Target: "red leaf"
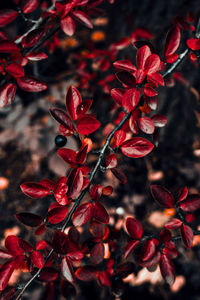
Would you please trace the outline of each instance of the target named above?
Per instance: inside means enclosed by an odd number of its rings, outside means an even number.
[[[129,156],[127,157],[138,158],[143,157],[150,153],[154,147],[154,145],[146,139],[142,138],[135,137],[126,141],[121,145],[121,149],[124,155]]]
[[[200,195],[198,194],[192,194],[194,195],[189,195],[186,199],[181,201],[179,205],[181,209],[188,212],[193,211],[194,211],[200,208]]]
[[[83,186],[83,175],[81,169],[75,169],[73,170],[72,170],[68,178],[67,184],[69,188],[68,191],[68,197],[71,198],[75,198],[80,192]]]
[[[162,86],[164,86],[165,82],[164,84],[164,80],[161,74],[159,73],[153,73],[149,75],[148,74],[147,80],[154,83],[154,84],[158,84]]]
[[[143,230],[142,226],[140,222],[134,218],[129,217],[129,218],[126,219],[126,228],[128,232],[134,240],[135,239],[139,239],[141,238],[143,234]]]
[[[92,200],[98,201],[100,198],[102,194],[102,186],[98,184],[93,186],[90,188],[90,189],[89,193]]]
[[[17,83],[21,89],[22,89],[28,92],[40,92],[47,89],[47,87],[45,83],[38,79],[31,76],[23,76],[25,77],[17,78]]]
[[[122,130],[117,130],[114,134],[114,143],[113,147],[118,147],[123,143],[126,138],[126,133]]]
[[[164,187],[160,185],[152,185],[151,188],[151,193],[154,199],[157,203],[163,207],[168,208],[172,208],[174,205],[175,200],[174,199],[173,195]]]
[[[60,124],[70,131],[73,132],[74,130],[73,124],[71,120],[67,114],[66,114],[64,110],[57,108],[53,108],[49,110],[50,112],[50,113],[55,120]]]
[[[17,236],[11,235],[7,237],[5,241],[5,246],[8,252],[14,256],[15,258],[17,255],[21,255],[23,252],[23,251],[19,245],[19,238]]]
[[[138,67],[138,69],[143,69],[146,61],[149,56],[151,55],[151,51],[149,47],[146,45],[142,46],[137,52],[136,59],[136,63]]]
[[[140,266],[141,266],[145,267],[150,268],[157,265],[160,259],[160,255],[161,256],[159,251],[158,251],[147,261],[142,261],[140,260],[139,262]]]
[[[15,261],[9,261],[5,263],[0,269],[0,291],[1,291],[5,289],[12,274],[14,270],[15,266]]]
[[[75,273],[76,276],[79,280],[84,281],[90,281],[96,279],[98,275],[98,272],[96,268],[92,266],[82,266],[84,267],[80,267]]]
[[[128,89],[124,94],[122,100],[122,106],[129,112],[133,110],[137,105],[139,101],[140,97],[140,93],[139,90],[138,90],[134,88],[130,89]]]
[[[30,13],[34,11],[38,6],[39,4],[38,0],[23,0],[21,6],[21,8],[24,14]]]
[[[120,276],[120,277],[125,278],[130,274],[134,272],[135,268],[135,267],[134,263],[130,262],[126,262],[124,263],[123,263],[117,266],[116,271]]]
[[[155,115],[151,117],[151,118],[154,123],[155,126],[158,127],[164,127],[167,123],[167,118],[165,116],[158,114]]]
[[[75,30],[75,24],[73,19],[69,16],[66,17],[61,20],[61,27],[64,33],[70,36],[72,36],[74,34]]]
[[[113,193],[113,187],[111,186],[108,186],[104,187],[102,193],[104,194],[102,195],[109,196]]]
[[[111,168],[115,168],[117,165],[117,159],[115,154],[108,154],[110,155],[106,156],[105,163],[106,163],[106,167],[110,169]]]
[[[104,258],[104,245],[101,243],[97,243],[92,249],[90,253],[90,260],[92,264],[96,265],[102,262]]]
[[[66,148],[61,148],[60,150],[59,148],[57,152],[60,157],[66,162],[71,165],[76,164],[76,152],[74,150]]]
[[[149,97],[153,97],[158,95],[157,91],[152,88],[147,86],[147,87],[144,88],[144,94]]]
[[[155,253],[156,249],[154,240],[147,240],[144,244],[142,248],[142,253],[141,251],[140,259],[143,261],[147,261],[152,258]]]
[[[18,16],[18,12],[12,9],[1,9],[0,12],[0,27],[4,27],[6,25],[10,23]]]
[[[93,100],[83,100],[85,101],[81,102],[77,108],[78,119],[79,118],[80,118],[88,111],[92,104]]]
[[[181,234],[184,245],[188,248],[191,248],[193,243],[193,236],[194,236],[192,228],[190,226],[186,225],[183,224],[181,227]]]
[[[22,39],[22,43],[23,47],[32,47],[41,41],[41,39],[43,39],[46,34],[46,30],[43,28],[38,28],[36,29],[35,29],[31,31]]]
[[[180,30],[178,26],[173,26],[168,32],[166,38],[164,50],[165,56],[167,56],[171,55],[176,51],[179,46],[181,37]]]
[[[78,132],[83,135],[87,135],[90,134],[95,131],[99,128],[101,124],[95,117],[96,116],[91,115],[87,115],[78,120]]]
[[[12,76],[16,78],[24,76],[24,70],[22,66],[17,63],[12,63],[10,64],[5,68],[6,72],[10,74]]]
[[[36,247],[36,250],[42,250],[47,247],[47,243],[43,240],[39,240],[41,241],[37,242],[35,249]]]
[[[32,198],[42,198],[50,194],[49,189],[42,185],[38,183],[32,182],[25,182],[27,183],[23,183],[20,187],[23,193]]]
[[[15,42],[4,40],[2,41],[0,41],[0,53],[13,53],[22,51],[20,49]]]
[[[16,88],[17,87],[13,84],[11,83],[7,83],[4,85],[3,86],[0,91],[0,108],[2,108],[6,106],[7,104],[11,104],[15,96]]]
[[[67,215],[68,211],[68,208],[64,206],[60,207],[57,207],[53,209],[48,212],[47,217],[48,221],[53,224],[57,224],[64,220]]]
[[[136,83],[135,77],[129,72],[127,71],[120,71],[116,73],[116,76],[120,82],[130,87],[135,87]]]
[[[42,252],[36,251],[35,251],[31,254],[30,258],[32,262],[37,268],[42,269],[44,265],[44,259],[41,253]]]
[[[155,128],[155,126],[152,120],[149,118],[145,116],[138,119],[138,124],[141,130],[146,133],[148,134],[152,134],[154,132]]]
[[[67,280],[72,283],[75,282],[75,278],[73,269],[72,265],[69,260],[70,259],[64,258],[62,260],[61,266],[61,270],[62,274],[66,280]]]
[[[112,168],[111,170],[114,175],[122,184],[126,184],[127,183],[127,179],[126,176],[123,171],[117,168]]]
[[[195,51],[198,50],[200,50],[200,39],[198,38],[199,39],[195,38],[190,38],[192,39],[188,39],[187,42],[187,46],[191,49]]]
[[[121,69],[128,71],[132,71],[132,72],[136,71],[136,67],[134,66],[130,60],[120,60],[113,63],[113,64],[116,68]]]
[[[48,55],[43,52],[34,51],[29,53],[26,55],[26,58],[31,61],[39,61],[45,59],[49,58],[48,57]]]
[[[21,213],[15,214],[16,217],[19,221],[27,226],[33,227],[37,227],[38,226],[42,223],[43,219],[41,216],[35,214],[29,213],[24,212],[23,214],[23,212]]]
[[[85,203],[84,203],[77,208],[74,213],[72,219],[74,226],[81,226],[87,223],[93,216],[93,207],[91,203],[87,202]]]
[[[160,264],[159,262],[160,268],[160,269],[162,276],[167,283],[171,286],[174,283],[175,279],[175,273],[174,266],[171,260],[168,256],[164,255],[161,255]]]
[[[87,27],[91,29],[93,28],[93,25],[90,19],[83,11],[75,10],[73,11],[72,11],[71,15],[78,21],[80,22]]]
[[[181,227],[182,223],[182,221],[176,218],[174,218],[170,220],[165,224],[165,228],[168,229],[176,229]]]
[[[66,97],[66,107],[68,111],[69,114],[73,120],[76,120],[78,117],[77,113],[77,109],[79,105],[82,101],[81,96],[79,92],[74,86],[70,86],[67,92]]]
[[[149,56],[146,61],[144,66],[144,70],[148,75],[154,73],[159,69],[160,65],[160,59],[158,55],[157,54],[153,54]]]
[[[83,147],[78,151],[78,153],[76,155],[76,163],[80,164],[84,164],[86,160],[88,151],[88,145],[87,145]]]
[[[124,250],[123,256],[122,254],[123,259],[126,259],[133,251],[137,246],[139,243],[139,241],[137,240],[133,240],[131,239],[127,244]]]
[[[182,189],[181,189],[178,199],[178,201],[182,201],[183,200],[187,197],[188,193],[188,188],[186,186]]]
[[[122,98],[125,91],[125,90],[119,88],[115,88],[111,90],[111,96],[115,102],[121,106],[122,104]]]
[[[98,202],[94,202],[96,203],[93,203],[93,215],[95,219],[101,223],[107,224],[108,222],[109,224],[109,216],[106,210],[102,204]]]

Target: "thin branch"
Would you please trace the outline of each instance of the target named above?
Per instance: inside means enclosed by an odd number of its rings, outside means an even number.
[[[176,69],[177,67],[183,60],[188,53],[189,51],[188,47],[186,50],[179,55],[179,57],[175,63],[173,64],[172,65],[162,76],[163,76],[163,78],[170,74],[174,71],[175,67]]]

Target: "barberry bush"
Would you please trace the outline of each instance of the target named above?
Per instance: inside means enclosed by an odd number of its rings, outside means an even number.
[[[47,126],[52,127],[56,145],[49,152],[55,152],[64,171],[60,171],[55,162],[50,172],[44,172],[45,176],[30,176],[30,168],[24,168],[24,180],[20,179],[20,206],[16,208],[13,218],[17,228],[21,228],[21,234],[8,234],[4,237],[0,253],[0,299],[20,299],[31,296],[31,288],[34,284],[43,288],[42,299],[82,299],[81,291],[89,298],[93,288],[99,291],[98,299],[129,299],[131,287],[143,285],[143,279],[163,290],[157,297],[175,299],[167,291],[177,292],[185,283],[186,272],[184,268],[188,261],[198,261],[200,195],[196,186],[187,179],[179,184],[177,178],[171,178],[173,166],[169,162],[168,173],[158,167],[158,159],[166,161],[171,143],[177,144],[179,140],[170,128],[172,117],[168,109],[159,109],[163,104],[163,94],[179,85],[199,101],[198,90],[193,87],[184,69],[186,65],[198,79],[198,64],[200,45],[200,20],[196,11],[187,10],[183,15],[173,17],[158,39],[150,29],[127,22],[131,29],[125,36],[106,39],[106,29],[94,29],[99,26],[105,26],[112,17],[110,11],[124,14],[123,10],[119,12],[120,1],[86,0],[44,1],[32,0],[14,0],[0,11],[0,69],[1,73],[0,94],[1,111],[9,116],[22,102],[21,115],[26,114],[30,105],[29,115],[36,114],[31,120],[30,126],[34,124],[38,112],[32,104],[36,106],[40,97],[51,103],[43,106],[42,131]],[[57,101],[51,94],[58,85],[63,88],[61,100]],[[11,188],[5,178],[1,176],[1,190]],[[199,157],[199,140],[193,146],[193,156]],[[178,111],[185,107],[184,99],[179,99]],[[173,141],[164,134],[169,127]],[[155,282],[149,279],[147,274],[157,275]],[[197,118],[199,125],[199,113],[196,109],[193,118]],[[137,195],[140,186],[144,197]],[[185,120],[176,117],[176,124]],[[173,98],[168,100],[173,110]],[[113,27],[109,23],[107,31]],[[12,280],[15,273],[18,279]],[[182,140],[187,126],[183,130]],[[19,138],[18,133],[12,138]]]

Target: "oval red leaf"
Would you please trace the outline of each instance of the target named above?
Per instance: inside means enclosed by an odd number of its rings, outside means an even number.
[[[37,251],[35,251],[31,254],[30,258],[32,262],[37,268],[42,269],[44,265],[44,259],[41,252]]]
[[[32,198],[42,198],[50,194],[50,193],[49,189],[41,184],[33,182],[28,182],[21,184],[21,186],[20,187],[23,193]]]
[[[136,59],[136,63],[138,67],[138,69],[143,69],[146,61],[149,56],[151,55],[151,51],[149,47],[146,45],[145,45],[140,48],[139,49],[137,52]]]
[[[191,194],[193,195],[189,195],[186,199],[181,201],[179,205],[181,209],[187,212],[194,211],[200,208],[200,195],[198,194]]]
[[[26,226],[35,227],[39,226],[43,221],[43,218],[40,216],[35,214],[29,213],[23,212],[25,213],[21,212],[23,213],[19,213],[15,214],[16,218],[22,223],[26,225]]]
[[[171,260],[168,256],[164,255],[161,255],[160,264],[159,262],[160,269],[162,276],[167,283],[171,286],[174,283],[175,279],[175,271],[174,266]]]
[[[66,97],[66,107],[68,111],[69,114],[73,120],[76,120],[78,117],[77,113],[77,109],[79,105],[82,101],[81,96],[79,92],[74,86],[70,86],[67,92]]]
[[[133,89],[128,89],[124,94],[122,98],[122,106],[129,112],[133,110],[137,105],[139,101],[140,97],[140,91],[135,88],[131,88]]]
[[[66,148],[62,148],[57,151],[57,152],[60,157],[66,162],[71,165],[76,164],[76,152],[74,150]]]
[[[174,205],[175,200],[174,199],[173,195],[171,194],[169,190],[168,190],[164,187],[160,185],[152,185],[151,188],[151,193],[154,199],[157,203],[163,207],[168,208],[172,208]]]
[[[63,31],[66,35],[72,36],[74,34],[75,30],[75,24],[73,19],[69,16],[66,17],[61,20],[61,27]]]
[[[53,224],[57,224],[64,220],[67,215],[68,211],[68,208],[64,206],[65,207],[61,206],[63,207],[58,207],[54,208],[48,212],[47,217],[48,221]]]
[[[0,90],[0,108],[2,108],[6,106],[7,104],[11,104],[15,96],[16,90],[16,86],[14,84],[10,83],[6,83]]]
[[[193,243],[193,238],[194,236],[193,231],[191,227],[187,225],[182,225],[181,228],[181,234],[184,245],[188,248],[191,248]]]
[[[38,79],[33,77],[34,76],[26,76],[18,78],[17,79],[17,83],[20,88],[28,92],[40,92],[47,89],[47,87],[45,83]]]
[[[152,120],[149,118],[145,116],[138,119],[138,125],[139,127],[144,133],[151,134],[154,132],[155,128],[155,126]]]
[[[140,222],[134,218],[129,217],[129,218],[126,219],[126,228],[128,232],[134,240],[135,239],[139,239],[141,238],[143,234],[143,230],[142,226]]]
[[[147,140],[143,138],[135,137],[124,142],[121,146],[122,153],[128,157],[137,158],[143,157],[150,153],[154,147],[154,145],[150,142]]]
[[[87,202],[88,203],[84,203],[77,208],[74,213],[72,219],[74,226],[81,226],[85,224],[90,221],[90,220],[93,216],[93,207],[91,203]]]
[[[15,261],[9,261],[5,263],[0,269],[0,291],[1,291],[5,289],[12,274],[15,268]]]
[[[78,120],[78,132],[83,135],[87,135],[90,134],[95,131],[100,127],[101,123],[97,120],[95,116],[91,115],[85,115],[85,116]]]
[[[180,30],[178,26],[173,26],[168,32],[166,38],[164,50],[165,56],[169,56],[173,54],[177,49],[179,46],[181,37]]]
[[[73,124],[71,120],[67,114],[61,109],[57,108],[53,108],[49,110],[50,113],[55,120],[60,124],[70,131],[72,131],[73,133],[74,129]]]
[[[69,198],[73,198],[77,196],[80,192],[83,186],[84,181],[83,180],[83,174],[81,170],[82,169],[76,169],[72,170],[68,178],[67,184],[69,188],[68,190],[68,194],[67,194]]]

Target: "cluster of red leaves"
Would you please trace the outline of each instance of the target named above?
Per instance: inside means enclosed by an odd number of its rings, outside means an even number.
[[[141,242],[142,246],[137,256],[137,259],[140,266],[145,267],[150,270],[154,270],[156,265],[159,264],[161,273],[166,282],[171,286],[175,280],[175,271],[172,260],[177,257],[178,253],[173,240],[173,234],[178,230],[184,244],[189,249],[193,243],[193,230],[189,224],[195,219],[193,212],[200,208],[200,194],[192,194],[188,196],[188,191],[187,186],[180,191],[176,204],[173,196],[165,187],[158,185],[154,185],[150,187],[152,195],[155,201],[164,208],[170,208],[175,207],[177,212],[177,218],[172,219],[166,223],[163,230],[152,238],[143,236],[143,229],[141,223],[134,218],[127,218],[126,223],[126,228],[131,238],[128,241],[123,254],[123,258],[127,258]]]
[[[5,76],[6,74],[6,83],[0,88],[0,107],[3,107],[9,104],[11,104],[15,96],[17,86],[28,92],[40,92],[48,88],[45,83],[33,76],[25,75],[24,67],[28,64],[29,61],[39,61],[47,58],[48,57],[44,52],[32,51],[33,48],[57,25],[59,18],[60,25],[63,31],[68,35],[73,35],[75,30],[75,19],[91,29],[93,27],[92,23],[87,14],[97,15],[102,11],[96,7],[104,0],[91,1],[93,0],[74,0],[72,1],[63,1],[62,3],[58,1],[55,2],[55,8],[42,13],[41,17],[44,21],[41,26],[28,32],[22,39],[20,45],[14,41],[10,41],[6,33],[0,32],[0,53],[5,54],[5,59],[0,59],[0,73]],[[4,9],[0,11],[0,27],[4,27],[16,19],[21,13],[26,14],[32,13],[39,5],[39,0],[23,0],[22,2],[15,0],[16,5],[20,5],[17,10],[9,9]],[[84,12],[85,9],[87,13]]]

